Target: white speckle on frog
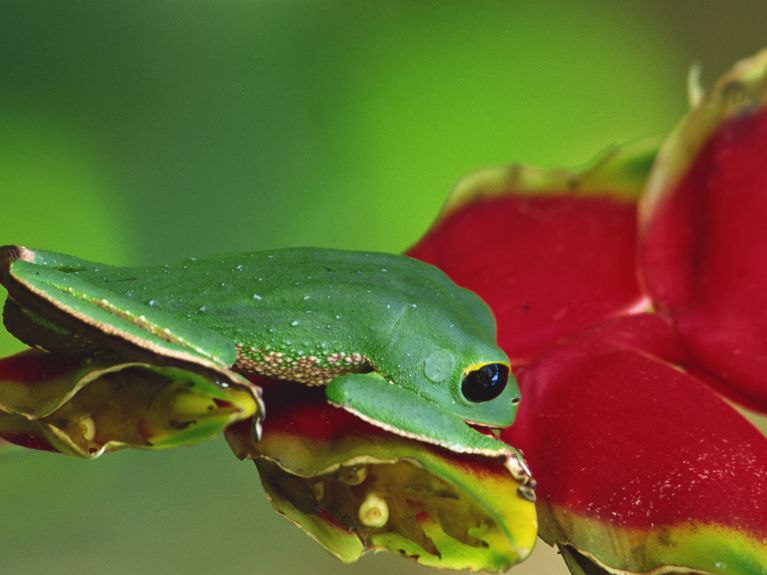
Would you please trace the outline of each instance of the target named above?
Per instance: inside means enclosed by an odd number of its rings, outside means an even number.
[[[387,273],[389,270],[387,268],[381,268],[380,272]]]
[[[411,308],[416,309],[418,307],[416,303],[411,303],[410,306]]]
[[[257,301],[261,301],[263,299],[261,295],[254,293],[252,297],[253,299]]]
[[[235,268],[236,271],[241,272],[245,270],[245,266],[242,264],[238,264]]]
[[[305,295],[303,298],[304,301],[310,300],[311,298],[311,296],[309,295]]]
[[[147,301],[147,305],[148,305],[151,307],[155,307],[157,306],[159,302],[155,299],[151,299]]]
[[[224,282],[220,282],[220,287],[225,287],[226,285],[226,283]]]
[[[258,277],[257,280],[258,281],[260,282],[264,280],[263,279],[262,277]]]
[[[203,313],[208,311],[208,307],[207,305],[203,305],[198,308],[198,311]]]
[[[296,327],[300,325],[300,322],[298,320],[294,320],[290,322],[290,324],[292,327]]]
[[[336,315],[335,318],[336,320],[340,320],[341,319],[341,315]]]

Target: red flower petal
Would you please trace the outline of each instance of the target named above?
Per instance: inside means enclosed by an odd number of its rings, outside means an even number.
[[[735,68],[685,120],[664,146],[652,178],[642,212],[642,267],[648,289],[662,312],[668,314],[696,359],[734,388],[735,395],[752,407],[767,411],[767,278],[767,235],[764,230],[767,202],[767,51]]]
[[[673,565],[706,573],[760,573],[767,569],[767,440],[706,385],[656,356],[683,357],[683,352],[659,320],[644,315],[597,327],[580,338],[549,351],[519,375],[525,397],[514,426],[503,432],[503,438],[523,450],[538,481],[540,535],[548,542],[568,546],[609,568],[641,573]]]
[[[499,342],[517,365],[527,363],[552,343],[596,321],[637,307],[644,301],[636,280],[635,241],[636,198],[648,172],[656,148],[646,144],[614,152],[592,167],[580,172],[548,171],[519,167],[486,170],[463,181],[450,197],[442,215],[429,232],[409,253],[442,269],[461,285],[478,293],[493,309],[499,324]]]

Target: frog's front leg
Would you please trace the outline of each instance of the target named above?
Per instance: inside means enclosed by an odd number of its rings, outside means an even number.
[[[437,404],[404,387],[390,383],[379,374],[373,373],[347,373],[337,377],[326,387],[326,396],[329,402],[376,426],[396,434],[443,447],[456,452],[500,456],[507,456],[512,450],[509,446],[494,438],[479,432]]]

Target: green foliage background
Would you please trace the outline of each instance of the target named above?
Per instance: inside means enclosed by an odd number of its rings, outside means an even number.
[[[581,164],[610,144],[669,131],[685,109],[685,75],[692,61],[704,63],[704,80],[711,81],[732,62],[761,48],[767,5],[761,2],[614,2],[609,0],[529,2],[388,1],[233,1],[33,2],[0,0],[0,243],[23,243],[110,262],[137,263],[292,245],[402,251],[425,231],[454,181],[481,166],[518,161],[548,165]],[[51,455],[14,452],[0,456],[0,573],[226,574],[287,573],[418,573],[426,571],[394,557],[369,558],[345,568],[268,508],[252,465],[234,460],[221,440],[197,448],[160,453],[122,453],[92,464]],[[552,573],[564,571],[546,553],[539,553],[517,573]],[[22,347],[5,333],[0,334],[0,353],[8,354]]]

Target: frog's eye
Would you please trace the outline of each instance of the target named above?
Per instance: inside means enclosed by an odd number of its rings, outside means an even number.
[[[461,389],[465,398],[473,402],[485,402],[493,399],[499,396],[503,391],[507,383],[509,374],[509,368],[501,364],[488,364],[466,374],[462,381]]]

